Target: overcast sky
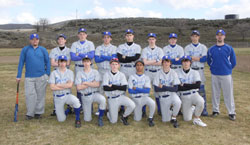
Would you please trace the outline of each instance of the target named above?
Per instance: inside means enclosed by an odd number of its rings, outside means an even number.
[[[0,24],[15,23],[28,23],[33,24],[40,18],[49,18],[50,23],[54,23],[66,20],[75,19],[77,15],[77,19],[96,18],[109,18],[132,17],[144,17],[167,18],[183,18],[206,19],[224,19],[224,14],[239,14],[240,18],[245,18],[250,17],[250,0],[0,0]]]

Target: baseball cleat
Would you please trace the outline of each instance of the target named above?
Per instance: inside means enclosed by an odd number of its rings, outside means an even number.
[[[129,125],[128,121],[127,123],[128,117],[125,117],[121,116],[121,121],[122,121],[124,125]]]
[[[80,128],[81,126],[81,121],[80,120],[76,120],[75,122],[75,126],[76,128]]]
[[[237,120],[236,119],[236,115],[234,114],[229,114],[229,119],[233,121]]]
[[[155,125],[153,121],[153,118],[148,118],[149,126],[152,127]]]
[[[208,112],[207,111],[203,111],[201,115],[202,116],[208,116]]]
[[[174,128],[178,128],[179,126],[177,119],[171,119],[171,123],[173,124]]]
[[[49,115],[52,116],[56,116],[56,111],[54,109],[53,112]]]
[[[193,124],[196,125],[203,127],[204,127],[208,126],[203,122],[202,121],[200,118],[196,118],[193,120]]]
[[[212,115],[212,117],[217,117],[219,114],[219,112],[213,112]]]
[[[26,115],[26,120],[30,120],[34,118],[34,117]]]
[[[100,127],[104,126],[103,122],[103,118],[99,118],[98,121],[98,126],[100,126]]]
[[[41,114],[35,114],[34,118],[37,119],[42,119],[42,118]]]

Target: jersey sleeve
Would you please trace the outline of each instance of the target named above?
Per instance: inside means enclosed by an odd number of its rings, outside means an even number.
[[[55,56],[55,51],[56,50],[52,49],[49,55],[49,58],[52,59],[56,59]]]
[[[128,80],[128,88],[132,89],[134,87],[133,84],[133,76],[130,76]]]
[[[55,84],[56,82],[55,75],[55,71],[53,71],[50,76],[48,82],[50,84]]]
[[[121,74],[121,85],[128,85],[128,83],[124,74],[122,72]]]
[[[161,60],[164,55],[162,48],[159,48],[159,59]]]
[[[137,54],[141,54],[141,46],[139,45],[137,45],[135,53]]]
[[[208,50],[206,46],[204,44],[202,47],[202,56],[207,56],[207,52]]]
[[[81,80],[81,72],[79,72],[76,74],[75,81],[75,85],[78,85],[82,83]]]
[[[116,55],[117,53],[117,47],[115,46],[112,47],[112,52],[111,53],[112,55]]]
[[[158,71],[153,81],[153,85],[158,86],[160,82],[159,80],[160,74]]]
[[[100,82],[101,80],[101,78],[99,73],[96,69],[95,72],[95,81]]]
[[[101,46],[98,46],[95,51],[95,55],[98,56],[102,55],[100,53]]]
[[[193,75],[194,79],[193,77],[194,82],[201,81],[200,75],[199,72],[194,70],[194,77]]]
[[[66,54],[66,55],[69,61],[70,59],[71,61],[70,50],[71,52],[70,48],[68,48]]]
[[[71,51],[69,52],[76,53],[76,42],[74,42],[71,47]]]
[[[74,82],[74,75],[73,71],[69,70],[69,73],[70,81]]]
[[[173,75],[174,78],[173,85],[177,85],[181,84],[181,83],[178,76],[176,72],[174,72]]]
[[[178,50],[180,55],[179,58],[180,58],[184,56],[184,52],[183,47],[179,46],[179,50]]]
[[[192,56],[189,51],[189,45],[187,45],[184,49],[184,55]]]
[[[119,45],[117,49],[117,53],[123,54],[122,51],[122,45]]]
[[[95,51],[95,47],[93,42],[89,41],[90,42],[89,47],[90,45],[89,52],[91,51]]]
[[[142,51],[141,58],[146,59],[147,59],[147,51],[145,47]]]

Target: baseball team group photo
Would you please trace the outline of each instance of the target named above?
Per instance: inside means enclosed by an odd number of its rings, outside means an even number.
[[[100,145],[219,145],[250,145],[250,64],[250,19],[249,0],[234,1],[230,0],[209,1],[163,0],[129,0],[57,1],[1,0],[0,5],[0,133],[0,145]]]

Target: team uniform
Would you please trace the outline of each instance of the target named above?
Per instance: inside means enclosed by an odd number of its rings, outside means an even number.
[[[116,57],[116,53],[117,47],[111,44],[110,44],[107,46],[106,47],[103,43],[102,45],[98,46],[95,51],[95,61],[98,67],[98,70],[101,76],[102,77],[103,77],[105,73],[110,71],[111,69],[110,67],[110,63],[109,63],[112,58]]]
[[[120,55],[118,54],[128,57],[135,57],[131,59],[133,60],[129,60],[128,62],[124,63],[123,62],[123,61],[127,61],[126,59],[124,60],[123,59],[118,57],[121,64],[121,66],[120,71],[124,73],[127,79],[128,77],[134,74],[135,74],[135,61],[139,59],[140,58],[136,59],[135,56],[136,58],[136,54],[141,54],[141,46],[135,43],[134,43],[131,45],[130,46],[126,43],[119,45],[117,49],[117,54]]]
[[[116,123],[118,118],[118,111],[121,105],[125,106],[126,108],[125,112],[124,113],[124,117],[126,117],[130,115],[133,111],[135,107],[135,103],[129,98],[126,96],[125,95],[126,91],[117,90],[109,91],[105,91],[105,88],[104,90],[107,97],[108,95],[108,102],[109,112],[107,115],[111,123]],[[103,82],[102,86],[116,85],[119,86],[128,85],[128,83],[125,76],[122,72],[119,71],[113,75],[110,70],[109,72],[106,72],[103,78]]]
[[[160,61],[164,55],[162,50],[161,48],[156,46],[154,49],[153,49],[148,46],[149,47],[144,48],[142,52],[141,58],[144,59],[151,60],[155,60]],[[145,65],[145,74],[150,77],[150,79],[152,82],[156,74],[161,68],[161,66],[147,65]]]
[[[207,56],[207,47],[203,44],[200,43],[196,44],[192,44],[192,43],[186,46],[184,52],[185,50],[185,55],[187,55],[191,57],[201,57],[199,62],[197,61],[192,61],[191,67],[193,70],[197,70],[199,72],[201,79],[201,85],[199,91],[199,93],[203,98],[205,102],[204,107],[203,113],[202,114],[206,115],[207,113],[206,101],[205,84],[206,78],[205,80],[204,68]]]
[[[192,119],[193,111],[192,113],[192,108],[193,104],[195,106],[194,115],[196,116],[200,116],[203,110],[204,106],[204,99],[199,95],[198,90],[200,89],[191,89],[189,90],[183,91],[179,91],[181,100],[182,102],[182,109],[184,121],[189,121]],[[201,79],[198,71],[194,70],[190,68],[189,72],[187,73],[182,70],[184,69],[179,69],[177,72],[177,74],[182,85],[183,84],[192,84],[198,81],[201,81]]]
[[[171,58],[172,65],[171,66],[172,69],[175,70],[181,69],[181,62],[180,60],[176,61],[175,58],[180,58],[184,56],[184,51],[182,47],[179,45],[177,44],[173,46],[169,45],[165,46],[163,49],[164,55],[166,56],[170,56]]]
[[[98,92],[98,88],[88,87],[88,88],[81,90],[79,90],[79,91],[81,95],[83,110],[84,116],[84,120],[87,121],[91,121],[92,119],[92,104],[93,102],[97,102],[99,106],[99,118],[98,123],[102,122],[102,118],[104,114],[104,110],[106,109],[106,100],[104,96],[99,93]],[[100,75],[98,71],[94,69],[91,69],[91,71],[87,73],[82,70],[78,72],[76,77],[75,80],[75,85],[78,85],[83,83],[84,82],[94,82],[92,81],[100,82]],[[99,126],[103,126],[101,125],[99,124]]]
[[[62,55],[63,55],[68,57],[66,58],[70,60],[70,48],[69,48],[65,46],[66,47],[62,50],[58,47],[52,49],[49,55],[50,60],[51,59],[55,59],[53,60],[58,61],[58,57]],[[54,67],[54,71],[55,70],[59,67]]]
[[[145,105],[149,106],[149,118],[151,118],[152,120],[155,110],[155,103],[149,96],[151,86],[150,79],[149,77],[144,74],[141,75],[135,74],[131,76],[130,75],[128,82],[129,93],[136,105],[134,112],[134,120],[139,121],[141,120],[142,116],[142,107]],[[133,91],[133,87],[136,87],[135,91],[134,89]]]
[[[67,113],[67,112],[64,111],[64,105],[66,104],[70,105],[74,107],[74,111],[76,115],[76,120],[80,120],[80,116],[79,118],[80,112],[80,103],[76,96],[75,96],[71,94],[71,90],[69,87],[68,89],[53,91],[54,101],[56,112],[57,119],[60,123],[61,122],[65,121]],[[69,81],[75,82],[74,81],[74,75],[72,71],[68,69],[63,73],[58,70],[60,69],[56,69],[51,73],[49,81],[50,84],[65,84]]]
[[[226,106],[229,116],[231,120],[235,120],[235,114],[236,114],[235,110],[235,106],[233,92],[233,90],[232,69],[236,66],[236,58],[235,53],[233,49],[230,45],[226,44],[222,45],[224,46],[218,46],[216,45],[209,48],[207,55],[207,62],[210,67],[211,74],[212,74],[211,78],[212,82],[212,96],[213,114],[215,113],[219,113],[219,108],[220,100],[221,90],[222,88],[224,98],[224,102]],[[231,117],[230,115],[232,115],[232,119]]]
[[[181,106],[181,101],[179,97],[176,92],[164,91],[160,91],[162,92],[159,92],[160,103],[162,116],[162,120],[163,122],[167,122],[171,120],[172,115],[175,116],[177,116]],[[160,84],[167,87],[171,87],[179,85],[180,83],[179,79],[175,71],[171,69],[170,70],[167,74],[162,70],[161,70],[158,72],[157,73],[155,79],[154,77],[153,85],[155,86],[159,86],[159,84]],[[172,111],[170,110],[171,106],[173,106],[172,109]]]

